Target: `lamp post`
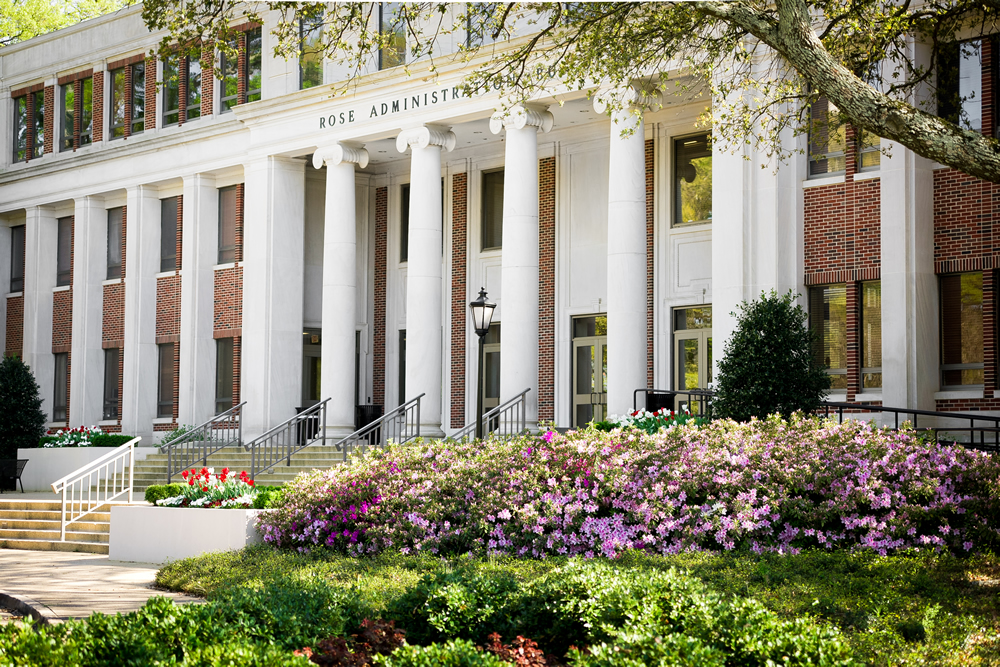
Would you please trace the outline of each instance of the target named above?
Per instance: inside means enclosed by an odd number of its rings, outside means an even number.
[[[483,435],[483,373],[484,339],[490,327],[496,304],[488,300],[485,289],[481,288],[478,298],[469,303],[472,314],[474,329],[479,338],[477,382],[477,407],[476,438],[482,441]]]

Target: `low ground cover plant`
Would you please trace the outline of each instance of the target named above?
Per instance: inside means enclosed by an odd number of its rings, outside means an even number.
[[[170,486],[179,486],[179,492],[175,495],[160,497],[155,500],[156,506],[173,507],[236,508],[252,508],[258,495],[254,482],[245,471],[233,475],[227,467],[216,475],[213,468],[204,467],[200,470],[194,469],[186,470],[181,473],[184,483]]]
[[[424,444],[375,450],[352,465],[306,473],[288,485],[276,510],[258,519],[265,541],[276,546],[304,550],[326,547],[352,555],[373,554],[392,549],[407,553],[506,555],[537,557],[568,555],[615,557],[632,549],[663,555],[698,550],[796,553],[804,548],[870,550],[884,554],[910,549],[940,549],[963,555],[997,544],[996,517],[1000,515],[1000,462],[989,454],[919,441],[914,433],[880,430],[864,422],[835,423],[797,416],[742,423],[721,419],[703,427],[683,425],[651,435],[631,427],[606,433],[590,430],[500,441]]]
[[[96,426],[82,426],[72,429],[57,430],[55,434],[41,437],[37,446],[43,448],[84,447],[118,447],[132,440],[134,436],[106,433]]]

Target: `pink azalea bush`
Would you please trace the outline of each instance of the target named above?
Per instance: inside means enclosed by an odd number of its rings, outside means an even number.
[[[998,543],[1000,459],[990,454],[920,442],[912,432],[881,431],[861,422],[836,423],[796,417],[790,421],[774,418],[742,424],[724,420],[705,426],[683,425],[652,435],[630,427],[605,433],[592,430],[500,441],[423,443],[375,451],[351,465],[303,474],[287,487],[282,506],[258,519],[266,542],[303,551],[326,546],[355,556],[390,550],[444,554],[506,554],[536,557],[561,554],[616,557],[629,548],[664,554],[693,550],[742,550],[794,553],[804,548],[870,549],[882,554],[910,548],[944,549],[961,554]]]

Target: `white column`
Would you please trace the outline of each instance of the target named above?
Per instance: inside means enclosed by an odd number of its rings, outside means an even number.
[[[218,257],[219,196],[214,178],[203,174],[194,174],[183,179],[183,216],[180,349],[178,422],[182,424],[201,424],[215,415],[215,342],[213,338],[214,298],[214,267]]]
[[[158,365],[156,342],[156,275],[160,265],[160,203],[158,190],[153,186],[141,185],[127,190],[127,214],[125,265],[125,300],[123,366],[122,433],[141,436],[146,447],[152,445],[152,421],[156,417]]]
[[[364,148],[338,143],[313,153],[313,166],[318,169],[326,165],[326,179],[323,270],[321,397],[330,399],[327,415],[328,436],[346,435],[354,431],[355,343],[355,332],[357,305],[357,217],[355,163],[362,169],[368,164],[368,153]]]
[[[245,442],[295,415],[295,407],[301,404],[305,187],[305,162],[299,159],[267,156],[245,164],[245,192],[241,397],[247,404],[242,415]]]
[[[70,426],[93,425],[102,419],[103,406],[104,354],[102,347],[103,321],[103,282],[107,272],[107,213],[102,197],[84,197],[75,200],[75,212],[73,248],[73,302],[70,403]]]
[[[54,381],[54,359],[52,353],[52,331],[53,289],[56,285],[57,240],[58,228],[55,214],[46,207],[29,207],[26,212],[23,341],[22,359],[31,369],[40,388],[43,410],[51,422]]]
[[[456,137],[448,128],[424,126],[403,131],[397,138],[397,148],[401,153],[411,148],[407,289],[406,297],[407,349],[405,374],[406,400],[424,394],[421,403],[421,434],[425,437],[442,437],[442,390],[443,327],[442,212],[441,158],[442,148],[449,151],[454,148]]]
[[[647,330],[646,285],[647,275],[646,228],[645,141],[642,111],[634,106],[639,100],[639,92],[630,87],[606,91],[595,99],[595,107],[599,114],[611,106],[608,217],[608,283],[607,287],[608,385],[607,405],[609,414],[624,414],[632,410],[634,390],[646,387],[648,363],[647,352]]]
[[[502,322],[501,345],[501,401],[505,401],[530,388],[526,398],[526,426],[533,431],[537,427],[538,383],[538,312],[539,194],[537,134],[539,128],[546,132],[551,129],[553,118],[544,106],[518,105],[508,112],[494,114],[489,124],[494,135],[505,129],[505,167],[503,213],[503,240],[501,286],[501,297],[498,302]]]

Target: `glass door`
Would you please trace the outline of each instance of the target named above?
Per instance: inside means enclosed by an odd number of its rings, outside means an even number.
[[[601,421],[607,418],[607,316],[593,316],[573,319],[573,348],[572,353],[573,375],[573,394],[572,419],[574,427],[581,427],[592,421]]]
[[[319,402],[321,391],[321,329],[306,328],[303,332],[303,366],[302,389],[302,406],[309,407]]]
[[[707,389],[712,380],[712,351],[711,306],[703,306],[698,308],[674,309],[674,365],[675,371],[674,386],[677,391],[700,389]],[[694,413],[698,413],[700,409],[699,402],[691,401],[689,396],[679,394],[675,399],[675,410],[689,409]]]

